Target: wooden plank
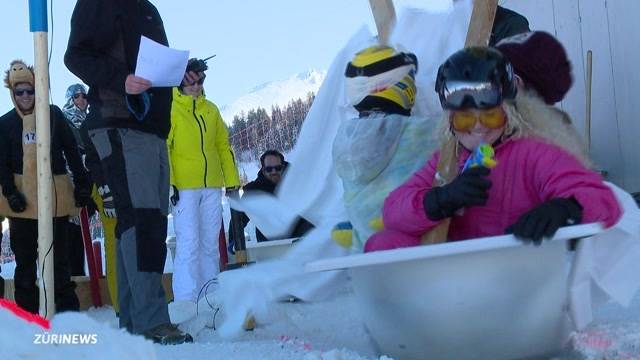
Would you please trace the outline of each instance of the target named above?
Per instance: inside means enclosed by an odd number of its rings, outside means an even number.
[[[76,287],[75,291],[80,303],[80,310],[85,311],[92,306],[91,288],[90,284],[89,277],[85,276],[72,277],[72,281],[76,282]],[[99,280],[101,299],[103,305],[112,305],[107,284],[107,279],[103,277]],[[165,273],[163,276],[162,281],[167,301],[171,301],[173,298],[172,285],[172,273]],[[14,301],[14,283],[13,279],[5,279],[5,291],[4,295],[6,299]]]
[[[586,107],[585,102],[585,94],[586,88],[585,75],[585,53],[583,49],[580,20],[579,6],[577,1],[554,1],[551,9],[555,28],[551,28],[549,32],[554,33],[563,45],[572,64],[573,80],[573,85],[559,106],[570,115],[574,125],[586,140],[585,111]]]
[[[616,97],[613,82],[613,72],[608,31],[610,25],[607,15],[606,0],[580,0],[579,5],[581,23],[583,64],[586,62],[586,54],[588,50],[593,50],[592,104],[591,127],[591,156],[599,170],[607,171],[608,175],[607,179],[625,187],[625,169],[620,146],[618,118],[616,108]],[[585,73],[576,73],[575,77],[584,78]],[[575,121],[584,121],[584,117]]]
[[[634,192],[640,192],[640,168],[638,158],[637,142],[640,135],[640,121],[637,120],[640,113],[640,103],[638,93],[640,86],[640,73],[637,68],[640,63],[640,34],[637,18],[640,13],[640,1],[634,0],[616,0],[606,2],[609,25],[609,35],[611,54],[611,60],[613,80],[613,88],[615,96],[618,128],[618,141],[620,146],[624,170],[624,186],[627,191]],[[602,119],[606,121],[611,119]]]
[[[378,33],[378,40],[381,45],[389,45],[389,41],[392,29],[396,21],[396,16],[394,6],[392,0],[369,0]]]
[[[498,0],[474,0],[473,9],[465,43],[465,47],[474,46],[487,46],[489,42],[495,16]]]

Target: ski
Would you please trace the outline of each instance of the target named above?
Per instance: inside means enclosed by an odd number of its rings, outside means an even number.
[[[98,272],[96,258],[95,260],[90,231],[89,220],[87,208],[83,207],[80,212],[80,219],[82,235],[89,272],[90,287],[92,300],[92,304],[96,307],[102,306],[99,279],[101,272]]]

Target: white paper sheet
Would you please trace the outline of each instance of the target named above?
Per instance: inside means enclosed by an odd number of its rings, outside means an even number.
[[[153,87],[171,87],[180,85],[183,78],[189,57],[189,51],[186,51],[173,49],[158,43],[144,36],[141,37],[136,68],[135,75],[151,81]]]

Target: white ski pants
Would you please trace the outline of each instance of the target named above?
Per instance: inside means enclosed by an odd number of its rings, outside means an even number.
[[[216,277],[219,272],[219,264],[220,258],[218,242],[222,216],[221,189],[217,188],[203,188],[201,189],[185,189],[179,191],[179,200],[173,210],[174,229],[176,234],[176,247],[172,285],[175,301],[196,301],[199,292],[206,282]]]

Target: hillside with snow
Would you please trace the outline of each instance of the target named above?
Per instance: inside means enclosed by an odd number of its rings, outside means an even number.
[[[287,79],[268,82],[260,85],[256,87],[247,94],[237,99],[231,103],[221,106],[220,110],[224,119],[227,124],[231,124],[235,115],[240,114],[243,110],[245,113],[251,109],[261,107],[269,111],[272,105],[284,106],[290,101],[299,98],[305,98],[309,92],[317,92],[326,75],[326,71],[322,70],[310,70],[305,72],[297,74]]]

